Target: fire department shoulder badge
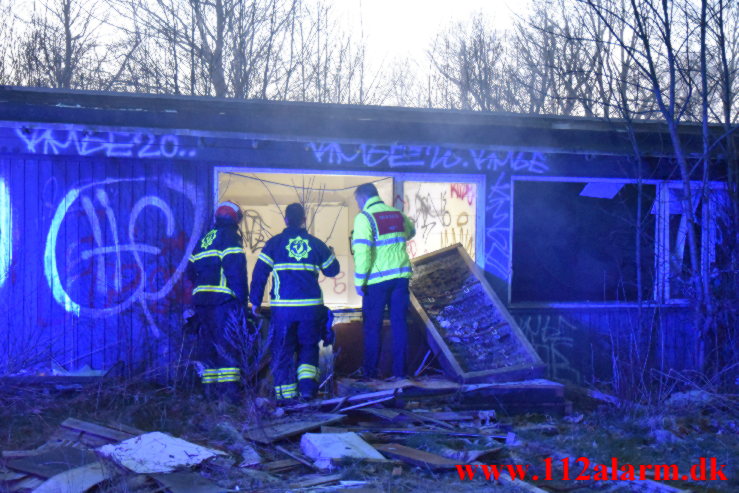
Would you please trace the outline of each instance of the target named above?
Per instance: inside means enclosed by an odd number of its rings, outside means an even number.
[[[204,250],[211,246],[215,239],[217,235],[217,231],[218,230],[214,229],[210,231],[209,231],[205,237],[201,240],[201,248]]]
[[[290,239],[286,247],[289,257],[296,259],[298,262],[306,258],[311,250],[308,239],[304,239],[299,236]]]

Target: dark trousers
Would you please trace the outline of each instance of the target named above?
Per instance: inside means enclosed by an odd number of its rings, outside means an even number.
[[[393,362],[392,366],[393,376],[400,377],[406,377],[406,359],[408,339],[408,331],[406,317],[409,301],[409,278],[396,278],[365,287],[362,306],[364,334],[364,375],[369,378],[377,378],[379,358],[381,349],[381,333],[385,307],[389,306],[392,335],[392,350]]]
[[[195,357],[205,368],[200,378],[207,395],[214,397],[222,397],[234,399],[240,389],[241,371],[245,341],[246,323],[243,305],[235,299],[219,305],[196,305],[195,309],[198,320],[198,330]]]
[[[297,397],[298,391],[303,398],[313,398],[318,391],[318,368],[319,350],[318,345],[321,335],[319,319],[294,319],[287,313],[276,311],[271,321],[273,333],[272,349],[272,362],[271,366],[275,389],[276,399],[289,399]],[[297,352],[297,370],[295,358]]]

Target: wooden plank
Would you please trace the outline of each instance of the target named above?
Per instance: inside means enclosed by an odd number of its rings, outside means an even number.
[[[172,493],[222,493],[230,490],[219,486],[199,474],[188,471],[181,471],[167,474],[149,474],[150,477],[166,488]]]
[[[38,454],[12,460],[7,463],[7,467],[13,470],[22,472],[46,479],[50,478],[65,471],[85,465],[90,463],[97,462],[97,456],[92,451],[68,447],[60,447],[55,449],[51,449]]]
[[[303,454],[315,460],[317,465],[322,462],[329,463],[333,459],[342,459],[346,458],[359,459],[385,459],[382,455],[355,433],[351,432],[345,433],[307,433],[302,436],[300,444]]]
[[[288,470],[292,469],[301,465],[302,463],[292,458],[287,459],[279,460],[263,463],[258,467],[268,472],[279,472]]]
[[[337,482],[341,480],[343,476],[342,474],[336,474],[332,475],[313,475],[301,477],[299,481],[291,484],[292,488],[300,489],[309,488],[321,485],[325,485],[331,483]]]
[[[99,462],[94,462],[80,467],[65,471],[50,478],[33,491],[36,493],[74,493],[83,492],[104,481],[112,477],[111,471]]]
[[[250,429],[245,432],[245,436],[249,439],[260,443],[267,444],[304,433],[320,427],[324,425],[335,423],[343,419],[346,415],[340,414],[318,413],[310,416],[308,419],[295,420],[297,419],[275,421],[263,423],[259,426]]]
[[[332,409],[338,406],[351,405],[366,401],[379,399],[390,396],[395,396],[401,391],[397,389],[390,389],[381,391],[346,396],[323,400],[319,400],[307,403],[303,403],[283,408],[289,412],[300,411],[310,409]]]
[[[60,425],[63,427],[75,431],[79,431],[105,439],[111,442],[116,442],[125,440],[137,436],[134,434],[117,430],[101,425],[80,420],[73,418],[68,418]]]
[[[454,469],[458,462],[454,460],[431,453],[394,443],[388,444],[374,444],[375,448],[384,454],[415,466],[436,470],[441,469]]]
[[[309,468],[317,471],[319,468],[309,461],[304,457],[299,454],[291,452],[283,447],[278,445],[274,448],[278,451],[286,455],[292,459],[308,467]]]

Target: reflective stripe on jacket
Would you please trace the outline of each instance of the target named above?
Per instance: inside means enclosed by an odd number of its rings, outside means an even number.
[[[415,236],[415,228],[411,220],[400,211],[385,204],[378,196],[371,198],[366,202],[362,212],[355,217],[352,239],[352,248],[354,253],[355,271],[355,284],[359,287],[370,285],[396,278],[410,278],[412,273],[410,260],[406,250],[406,242]]]
[[[233,224],[218,224],[200,239],[189,260],[188,269],[188,278],[194,283],[193,296],[193,303],[197,305],[210,305],[221,304],[234,298],[245,303],[248,298],[248,287],[246,269],[246,258],[242,246],[242,240],[238,233],[237,226]]]
[[[257,259],[252,277],[250,302],[256,306],[261,305],[264,289],[271,272],[272,276],[272,288],[270,292],[270,306],[274,309],[289,309],[296,317],[314,318],[323,304],[322,292],[318,280],[319,272],[330,278],[336,276],[340,270],[339,262],[326,244],[308,233],[305,229],[288,227],[281,233],[268,240]]]

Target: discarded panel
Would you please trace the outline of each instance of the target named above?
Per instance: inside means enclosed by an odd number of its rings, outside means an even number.
[[[534,378],[543,373],[544,364],[477,267],[461,245],[457,244],[413,259],[414,275],[411,281],[411,304],[427,327],[427,338],[430,346],[438,356],[447,375],[453,379],[467,382],[482,381],[501,381]]]

